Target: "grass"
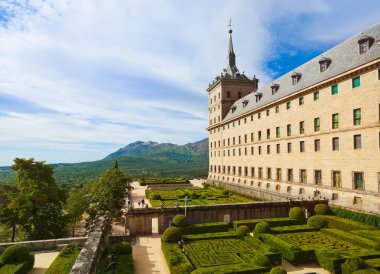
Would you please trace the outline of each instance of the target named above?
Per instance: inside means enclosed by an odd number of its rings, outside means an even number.
[[[65,247],[49,267],[45,273],[46,274],[69,274],[80,252],[81,248],[76,244],[72,244]]]

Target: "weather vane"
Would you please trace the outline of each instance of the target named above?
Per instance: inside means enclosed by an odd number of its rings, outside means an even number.
[[[232,26],[231,21],[232,23],[232,18],[231,20],[230,18],[229,23],[227,26],[230,28],[230,32],[232,29],[231,28]]]

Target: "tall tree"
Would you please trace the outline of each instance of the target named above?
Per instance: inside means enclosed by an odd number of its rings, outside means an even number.
[[[89,206],[89,202],[84,197],[85,193],[86,195],[84,188],[76,190],[70,192],[66,202],[65,209],[67,212],[72,225],[72,235],[74,238],[76,223],[81,220],[83,214]]]

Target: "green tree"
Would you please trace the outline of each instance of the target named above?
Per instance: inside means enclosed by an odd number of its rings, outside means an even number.
[[[42,161],[36,161],[32,158],[30,159],[16,158],[12,167],[13,170],[17,171],[17,194],[13,199],[14,207],[17,214],[17,222],[27,233],[30,239],[43,239],[61,237],[66,234],[67,218],[63,215],[62,206],[64,199],[63,193],[57,186],[53,177],[53,168]]]
[[[126,174],[117,168],[111,168],[102,173],[99,180],[93,185],[92,205],[89,211],[90,216],[92,217],[98,213],[103,213],[108,211],[110,213],[114,216],[119,216],[121,208],[124,204],[124,195],[125,191],[129,184],[131,180]]]
[[[65,205],[64,208],[68,214],[68,217],[72,225],[72,236],[74,237],[76,223],[81,220],[83,213],[85,212],[89,205],[89,201],[84,197],[86,193],[85,193],[84,189],[79,189],[70,192]]]

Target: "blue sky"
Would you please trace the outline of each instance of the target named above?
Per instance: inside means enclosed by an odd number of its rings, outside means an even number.
[[[221,72],[225,64],[228,42],[228,20],[232,17],[234,49],[237,56],[237,67],[249,76],[257,75],[263,85],[379,21],[380,17],[380,2],[371,0],[355,1],[330,1],[326,0],[304,1],[279,0],[275,1],[245,0],[226,1],[220,0],[203,1],[147,0],[109,0],[105,1],[1,0],[0,5],[0,165],[10,165],[14,157],[32,157],[52,163],[90,161],[100,159],[119,148],[138,140],[147,141],[170,142],[180,144],[197,141],[207,137],[207,88],[210,81]]]

